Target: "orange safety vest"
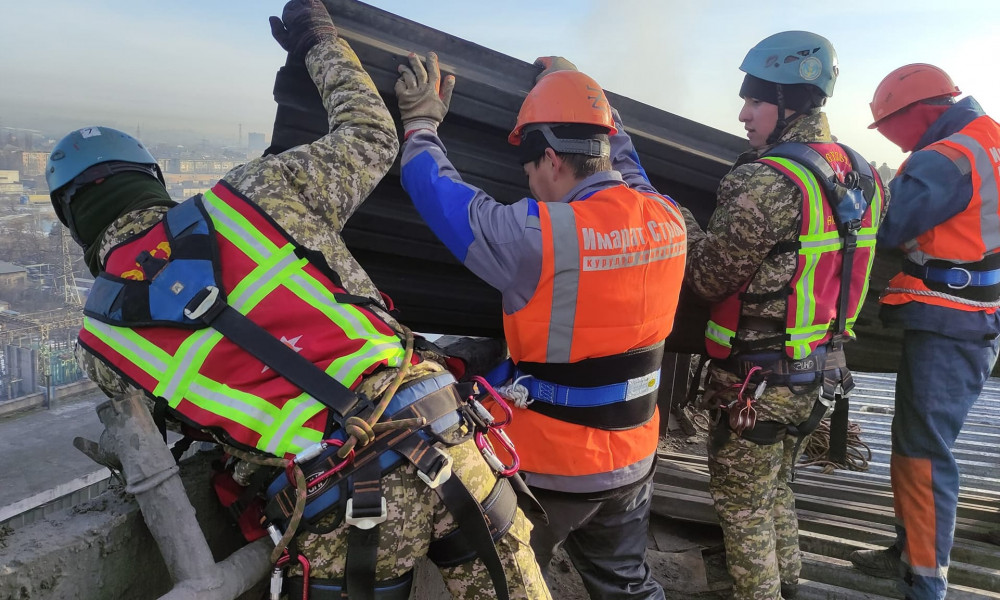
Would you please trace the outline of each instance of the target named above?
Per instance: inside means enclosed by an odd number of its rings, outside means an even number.
[[[832,143],[789,144],[778,147],[757,161],[780,172],[799,188],[802,198],[802,216],[798,239],[794,242],[778,243],[775,252],[796,252],[796,268],[787,285],[787,304],[784,331],[776,337],[756,343],[783,346],[786,355],[795,360],[807,357],[837,334],[853,339],[852,328],[861,309],[868,287],[868,277],[874,260],[877,229],[880,223],[885,193],[880,179],[863,157],[846,147]],[[807,161],[823,161],[829,165],[830,176],[842,183],[848,173],[858,169],[858,175],[870,178],[872,183],[870,202],[861,214],[854,237],[856,245],[851,253],[850,263],[845,265],[845,240],[827,190],[815,173],[805,166]],[[746,293],[752,278],[737,291],[712,306],[706,332],[706,351],[712,358],[726,359],[740,343],[736,338],[745,301],[754,301],[754,296]],[[834,331],[841,305],[845,310],[843,331]],[[777,150],[784,147],[795,149],[783,153]],[[849,276],[843,273],[845,266],[850,266]],[[798,157],[790,160],[786,155]]]
[[[907,260],[918,265],[950,267],[978,271],[981,262],[996,263],[996,255],[1000,250],[1000,179],[996,176],[1000,165],[1000,124],[985,115],[974,120],[960,131],[926,147],[947,157],[964,173],[971,173],[973,194],[967,207],[961,212],[901,246]],[[982,299],[972,299],[964,293],[972,290],[958,285],[936,284],[907,273],[901,272],[891,279],[880,301],[885,304],[898,305],[913,301],[967,311],[996,310],[996,298],[991,298],[993,307],[983,305]],[[897,177],[905,170],[905,162],[900,168]],[[937,264],[930,261],[946,261]]]
[[[686,234],[683,217],[673,202],[659,195],[643,194],[622,184],[570,203],[536,203],[542,238],[542,267],[535,293],[525,306],[512,314],[504,314],[504,328],[512,360],[518,368],[530,363],[559,367],[624,354],[628,351],[660,344],[671,332],[685,266]],[[659,429],[654,397],[651,416],[639,426],[620,430],[609,430],[565,421],[538,413],[530,404],[526,409],[515,408],[515,417],[506,430],[518,449],[522,469],[528,472],[564,476],[607,474],[612,482],[614,472],[651,456],[656,451]]]

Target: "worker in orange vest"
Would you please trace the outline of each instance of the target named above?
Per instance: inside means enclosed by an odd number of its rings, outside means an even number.
[[[850,558],[859,569],[877,576],[903,576],[899,583],[905,596],[914,600],[944,599],[946,593],[949,556],[953,541],[960,476],[951,449],[970,409],[979,396],[997,358],[1000,327],[1000,225],[1000,127],[971,96],[955,102],[960,90],[943,70],[928,64],[909,64],[893,71],[877,87],[871,105],[875,129],[910,155],[890,183],[891,196],[896,198],[878,235],[878,244],[901,248],[905,255],[900,273],[891,280],[881,299],[881,318],[885,326],[903,328],[902,354],[896,382],[895,414],[892,426],[891,476],[897,524],[897,542],[889,549],[854,552]]]
[[[653,580],[644,558],[659,429],[656,402],[664,340],[671,331],[685,265],[686,237],[683,219],[674,201],[656,192],[644,174],[630,140],[600,86],[561,57],[546,57],[535,62],[544,68],[525,99],[508,141],[515,146],[533,196],[505,206],[463,180],[448,159],[436,129],[448,110],[455,77],[441,81],[436,54],[429,53],[426,67],[412,54],[396,86],[406,140],[402,153],[402,183],[428,225],[463,264],[502,293],[504,330],[511,357],[513,385],[505,392],[517,400],[507,432],[516,447],[525,480],[549,515],[547,523],[535,517],[531,543],[544,573],[555,551],[564,545],[592,598],[664,598],[661,586]]]

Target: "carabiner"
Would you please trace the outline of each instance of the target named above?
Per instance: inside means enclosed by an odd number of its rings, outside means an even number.
[[[502,410],[506,418],[501,422],[494,422],[488,424],[492,428],[503,427],[509,424],[513,418],[513,413],[509,406],[499,393],[481,376],[476,376],[471,379],[482,385],[490,396]]]
[[[498,474],[504,477],[509,477],[516,473],[519,469],[520,461],[513,444],[507,435],[500,429],[490,427],[485,432],[478,429],[475,433],[475,442],[477,446],[487,462]],[[512,459],[511,465],[504,465],[496,455],[495,448],[487,435],[493,434],[499,444],[505,449]]]
[[[354,460],[355,454],[354,449],[351,449],[347,456],[341,461],[317,477],[306,482],[308,487],[313,487],[341,470],[347,465]],[[298,462],[294,460],[287,463],[286,468],[286,477],[291,485],[295,487],[294,468]],[[324,450],[331,446],[340,448],[344,445],[344,441],[336,439],[327,439],[320,442]]]

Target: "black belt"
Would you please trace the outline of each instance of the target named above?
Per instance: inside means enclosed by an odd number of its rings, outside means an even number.
[[[712,360],[713,364],[725,370],[742,377],[746,377],[754,367],[759,367],[770,374],[792,376],[802,374],[814,374],[841,368],[846,368],[846,358],[843,349],[831,349],[822,353],[815,353],[807,357],[796,360],[789,359],[786,355],[778,353],[752,354],[740,354],[721,360]]]
[[[616,355],[586,359],[571,363],[545,363],[521,361],[516,365],[519,370],[531,375],[537,379],[567,386],[580,387],[595,387],[616,384],[629,379],[646,375],[660,368],[663,360],[664,341],[656,344],[635,349]]]
[[[901,271],[906,274],[921,279],[930,290],[953,296],[978,302],[992,302],[1000,299],[1000,283],[996,282],[996,272],[1000,267],[1000,254],[995,254],[975,263],[955,263],[939,260],[932,260],[923,265],[919,265],[909,260],[903,259]]]

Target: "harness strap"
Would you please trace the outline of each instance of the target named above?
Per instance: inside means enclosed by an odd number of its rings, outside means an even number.
[[[307,501],[312,502],[362,467],[377,459],[382,454],[392,449],[408,438],[416,434],[421,430],[395,429],[381,434],[371,443],[356,452],[354,461],[324,481],[319,489],[310,490]],[[451,413],[458,411],[462,404],[454,385],[448,385],[430,393],[393,414],[393,420],[421,417],[429,424]],[[295,503],[295,487],[287,484],[270,498],[265,509],[265,515],[269,521],[276,522],[286,521],[292,516]],[[320,456],[302,465],[303,472],[307,480],[332,468],[343,460],[337,456],[338,448],[331,446]],[[309,520],[315,520],[324,515],[324,510],[310,516]]]
[[[347,592],[342,579],[324,579],[310,577],[309,582],[308,597],[304,593],[303,577],[292,577],[287,579],[288,600],[297,600],[307,598],[311,600],[343,600]],[[375,582],[373,599],[378,600],[408,600],[413,580],[413,574],[412,570],[396,578]],[[352,600],[355,596],[351,595]]]
[[[375,574],[380,527],[377,522],[374,526],[351,526],[348,531],[348,548],[345,566],[346,590],[348,598],[362,600],[374,600],[376,583]],[[351,498],[353,517],[384,517],[382,510],[384,504],[381,488],[381,473],[377,462],[371,462],[356,472],[353,491]]]
[[[902,260],[902,273],[921,279],[930,290],[975,301],[992,301],[1000,298],[1000,269],[997,265],[998,253],[976,263],[950,263],[946,261],[934,260],[925,265],[918,265],[907,259]]]
[[[479,559],[483,561],[493,583],[498,600],[509,600],[509,593],[505,572],[482,507],[476,499],[457,477],[451,477],[435,490],[459,526],[459,530],[470,547],[474,549]]]
[[[513,523],[516,513],[518,502],[517,495],[507,478],[499,478],[488,496],[482,503],[483,510],[490,528],[492,540],[496,542],[505,535]],[[439,567],[444,568],[453,567],[474,560],[478,554],[462,534],[460,526],[443,537],[431,543],[426,556]]]
[[[213,298],[212,290],[219,291],[215,288],[207,288],[193,298],[185,312],[188,318],[198,320],[215,329],[232,342],[271,368],[330,409],[330,417],[342,429],[346,419],[370,408],[371,404],[330,376],[316,365],[281,342],[266,330],[230,306],[219,295]]]
[[[659,343],[610,356],[590,358],[570,363],[545,363],[522,361],[516,364],[517,369],[538,379],[564,386],[593,387],[615,385],[633,378],[641,377],[658,370],[662,364],[664,348],[664,341]]]

